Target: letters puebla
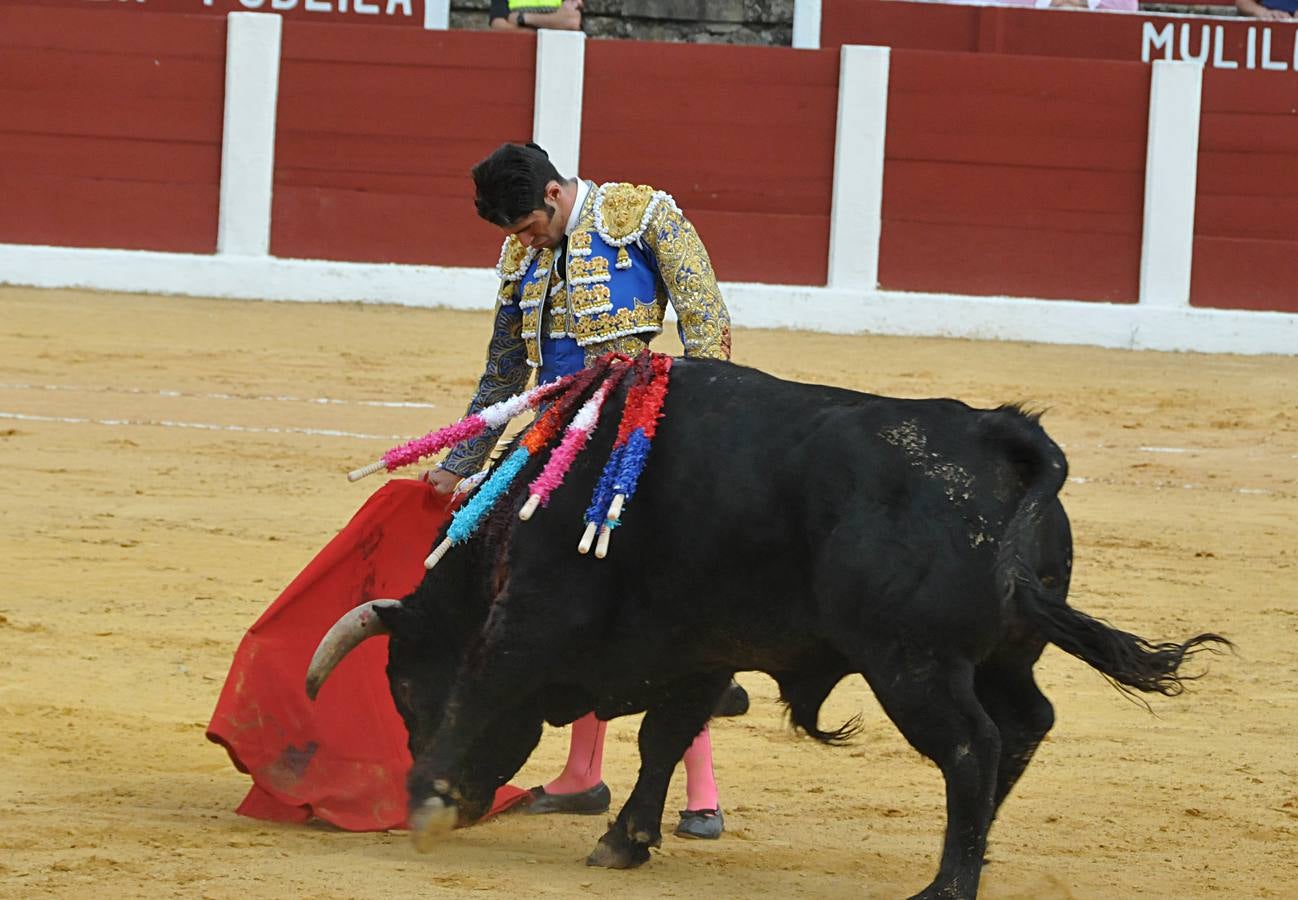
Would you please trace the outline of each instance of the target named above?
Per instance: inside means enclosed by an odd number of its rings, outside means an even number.
[[[634,357],[661,331],[667,303],[672,303],[686,356],[729,359],[730,323],[705,246],[670,195],[645,185],[607,183],[590,189],[567,242],[566,281],[556,271],[555,250],[526,248],[513,236],[505,238],[497,268],[500,279],[496,316],[484,374],[468,411],[469,415],[524,389],[534,369],[542,383],[590,364],[607,352]],[[495,429],[456,447],[440,466],[464,477],[478,471],[501,433]]]

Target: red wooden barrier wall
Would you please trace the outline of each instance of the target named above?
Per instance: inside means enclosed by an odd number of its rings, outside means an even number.
[[[1191,305],[1298,312],[1298,182],[1295,178],[1295,162],[1298,158],[1298,82],[1292,78],[1259,80],[1253,73],[1206,70],[1203,91],[1191,299]]]
[[[1209,67],[1251,69],[1272,78],[1287,78],[1298,66],[1295,39],[1298,24],[1291,22],[1263,22],[1249,18],[1195,17],[908,2],[904,0],[823,0],[821,46],[836,47],[846,44],[873,44],[899,48],[1136,61],[1194,58]]]
[[[223,17],[232,12],[257,12],[278,14],[288,20],[368,25],[403,25],[423,28],[425,13],[425,0],[359,0],[308,0],[285,0],[3,0],[3,2],[40,6],[72,8],[110,8],[125,12],[174,13]]]
[[[326,25],[285,22],[283,39],[272,219],[271,254],[283,257],[472,266],[495,265],[501,232],[476,217],[470,168],[502,141],[531,139],[536,44],[534,35],[427,31],[359,26],[341,29]]]
[[[224,82],[225,24],[221,19],[170,15],[116,15],[112,10],[48,9],[7,5],[0,14],[0,242],[212,253],[216,245]]]
[[[1133,302],[1138,298],[1149,68],[1138,64],[897,50],[891,54],[879,281],[885,289]]]
[[[582,176],[598,181],[636,180],[670,192],[704,238],[719,277],[725,280],[824,285],[826,278],[837,102],[838,53],[768,48],[601,41],[587,43],[581,159]]]
[[[1151,28],[1158,35],[1159,45],[1148,47],[1150,59],[1200,58],[1205,64],[1191,299],[1194,306],[1298,311],[1298,192],[1292,177],[1292,160],[1298,156],[1298,48],[1295,24],[1244,19],[1230,21],[1109,14],[1072,14],[1024,9],[896,2],[889,0],[824,0],[822,39],[827,43],[884,43],[897,47],[996,54],[1141,60]],[[897,242],[909,234],[888,221],[894,192],[886,192],[881,278],[893,278]],[[1103,85],[1082,76],[1076,102],[1106,98]],[[1135,120],[1127,121],[1125,172],[1136,163]],[[915,215],[937,215],[942,202],[928,195],[914,199]],[[1039,184],[1043,201],[1074,182]],[[1134,100],[1148,85],[1112,85]],[[904,170],[890,163],[885,184],[896,186]],[[1049,264],[1076,268],[1084,261],[1062,256]],[[1131,268],[1126,249],[1106,264]],[[1120,192],[1129,201],[1137,184],[1125,177]],[[1033,173],[1020,170],[1008,179],[1030,185]],[[898,139],[895,117],[890,123],[889,147]],[[1032,133],[1034,117],[1024,113],[1021,123]],[[894,83],[903,53],[894,51]],[[1055,64],[1031,61],[1044,74]],[[1025,84],[1040,76],[1025,71]],[[1048,239],[1036,234],[1034,244]],[[918,271],[919,258],[909,264]]]
[[[886,289],[1131,301],[1137,296],[1149,67],[1134,63],[895,50],[890,81],[880,278]],[[529,36],[289,23],[285,23],[271,249],[275,256],[485,266],[494,262],[499,233],[474,215],[468,168],[502,139],[524,139],[531,133],[535,40]],[[0,15],[0,242],[213,252],[217,228],[225,23],[215,18],[10,5]],[[837,53],[592,41],[588,47],[582,174],[598,180],[629,178],[669,189],[700,227],[723,279],[818,284],[825,280],[837,88]],[[1192,295],[1194,305],[1298,311],[1298,193],[1289,170],[1298,152],[1298,83],[1270,72],[1208,70],[1205,74]]]

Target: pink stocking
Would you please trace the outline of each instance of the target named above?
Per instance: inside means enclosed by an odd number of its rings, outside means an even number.
[[[705,725],[684,755],[683,760],[686,772],[687,809],[695,811],[717,809],[719,805],[719,797],[713,769],[709,727]]]
[[[598,720],[592,712],[572,723],[569,753],[563,770],[557,778],[544,786],[547,794],[567,794],[585,791],[597,785],[602,779],[602,759],[607,722]]]

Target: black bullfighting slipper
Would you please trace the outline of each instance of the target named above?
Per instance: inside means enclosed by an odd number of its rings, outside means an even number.
[[[585,791],[563,794],[549,794],[540,786],[531,789],[532,801],[521,809],[524,813],[533,814],[565,813],[569,814],[594,815],[607,813],[610,807],[611,794],[607,785],[602,781],[593,787]]]
[[[749,709],[749,696],[744,688],[732,679],[719,699],[713,712],[713,717],[732,717],[744,715]]]
[[[703,810],[685,810],[680,812],[680,821],[675,831],[676,836],[687,838],[704,839],[718,839],[724,831],[724,819],[720,808]]]

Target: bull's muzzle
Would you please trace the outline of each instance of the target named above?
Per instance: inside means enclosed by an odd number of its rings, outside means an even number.
[[[458,819],[458,812],[456,806],[441,797],[435,796],[424,801],[410,813],[409,822],[413,842],[418,852],[429,852],[438,838],[455,827]]]

